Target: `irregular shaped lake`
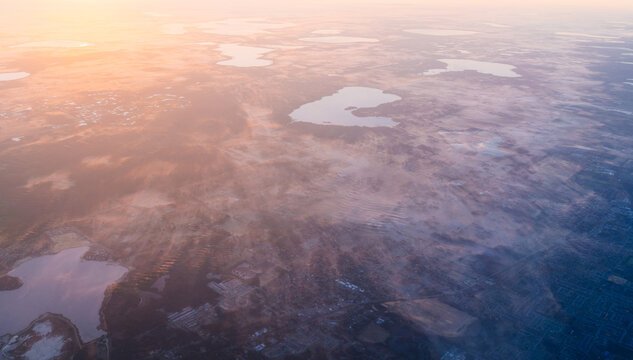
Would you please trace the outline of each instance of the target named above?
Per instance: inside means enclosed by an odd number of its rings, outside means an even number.
[[[321,29],[317,30],[311,32],[314,34],[321,35],[336,35],[341,33],[341,30],[333,29]]]
[[[377,39],[360,37],[338,36],[323,36],[321,37],[313,37],[301,38],[298,40],[309,42],[329,43],[333,44],[356,43],[374,43],[380,41]]]
[[[307,122],[315,124],[324,125],[354,126],[373,127],[392,127],[399,124],[388,117],[360,117],[353,114],[353,111],[362,108],[373,108],[383,104],[389,103],[401,100],[401,97],[393,94],[388,94],[379,89],[363,87],[345,87],[332,95],[324,97],[317,101],[305,104],[295,110],[289,115],[293,121],[300,122]]]
[[[290,23],[271,23],[261,18],[240,18],[236,19],[228,19],[197,24],[198,28],[203,29],[203,32],[221,35],[236,36],[243,36],[269,33],[269,30],[279,29],[295,25]]]
[[[166,24],[162,26],[162,33],[170,35],[181,35],[187,33],[186,25],[184,24]]]
[[[459,36],[477,34],[477,32],[473,31],[460,30],[448,29],[434,29],[424,28],[422,29],[407,29],[403,31],[407,32],[420,35],[439,36]]]
[[[26,261],[10,272],[9,275],[20,279],[24,283],[19,289],[8,291],[0,291],[0,308],[2,312],[2,321],[0,321],[0,335],[17,332],[25,328],[35,319],[42,314],[48,312],[61,314],[72,321],[78,329],[83,342],[88,342],[104,334],[103,330],[97,329],[100,323],[99,313],[106,289],[111,284],[117,281],[127,272],[126,268],[115,264],[93,261],[85,261],[80,258],[89,248],[84,247],[65,250],[53,255],[47,255]]]
[[[263,59],[260,57],[275,50],[274,49],[244,46],[236,44],[222,44],[217,48],[223,56],[231,57],[231,59],[221,61],[216,64],[220,65],[242,67],[250,67],[267,66],[273,63],[271,60]]]
[[[563,36],[576,37],[581,37],[597,39],[618,39],[618,37],[611,36],[597,35],[573,32],[556,32],[555,35]]]
[[[9,73],[0,73],[0,81],[8,81],[21,79],[29,76],[30,74],[26,72],[13,72]]]
[[[438,61],[445,63],[447,67],[443,69],[430,69],[422,74],[425,75],[430,76],[448,72],[455,72],[471,70],[484,74],[488,74],[501,77],[521,77],[521,75],[513,71],[516,67],[512,65],[499,63],[487,62],[463,59],[439,59]]]
[[[84,42],[64,40],[54,40],[50,41],[46,41],[32,42],[11,46],[13,48],[36,48],[40,47],[49,48],[76,48],[87,47],[92,46],[92,44]]]

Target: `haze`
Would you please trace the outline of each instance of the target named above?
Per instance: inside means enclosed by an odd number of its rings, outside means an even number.
[[[210,1],[0,0],[0,359],[176,360],[181,359],[432,360],[633,359],[633,5],[626,1],[310,1]]]

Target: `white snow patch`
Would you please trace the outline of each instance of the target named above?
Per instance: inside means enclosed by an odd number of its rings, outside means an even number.
[[[33,344],[29,350],[24,354],[24,357],[29,360],[43,360],[54,359],[60,355],[65,342],[63,337],[59,336],[55,337],[45,337]]]
[[[340,285],[349,289],[353,291],[358,291],[362,293],[365,291],[365,290],[356,285],[344,280],[337,279],[336,282]]]
[[[52,330],[52,325],[49,320],[44,322],[41,322],[36,324],[33,328],[33,330],[41,336],[45,336],[49,334]]]

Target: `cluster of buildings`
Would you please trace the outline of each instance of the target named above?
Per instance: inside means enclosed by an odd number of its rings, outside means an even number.
[[[210,334],[204,327],[212,322],[216,315],[215,306],[206,303],[196,308],[187,307],[177,312],[168,314],[167,317],[169,326],[188,332],[193,332],[198,334],[204,339],[208,338]]]
[[[211,282],[207,285],[221,296],[217,306],[226,311],[232,311],[246,307],[250,304],[249,296],[255,289],[254,287],[243,282],[239,279],[233,279],[222,282]]]

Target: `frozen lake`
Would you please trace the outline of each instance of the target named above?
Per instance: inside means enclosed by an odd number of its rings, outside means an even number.
[[[583,33],[573,32],[556,32],[555,35],[573,37],[580,37],[596,39],[617,39],[618,37],[600,35],[596,35]]]
[[[321,29],[317,30],[311,32],[314,34],[321,35],[336,35],[341,33],[341,30],[333,29]]]
[[[121,266],[104,262],[82,260],[81,256],[88,251],[88,246],[64,250],[54,255],[47,255],[28,260],[9,272],[10,276],[20,278],[23,284],[19,289],[8,291],[0,291],[0,309],[2,309],[2,321],[0,321],[0,335],[17,332],[25,328],[35,319],[42,314],[48,312],[61,314],[72,321],[78,329],[83,342],[90,341],[104,334],[103,330],[97,329],[100,323],[99,313],[106,287],[120,279],[128,270]]]
[[[186,33],[187,32],[185,24],[167,24],[162,26],[162,33],[170,35],[181,35]]]
[[[333,44],[356,43],[374,43],[379,41],[378,39],[361,37],[339,36],[322,36],[320,37],[313,37],[301,38],[298,40],[309,42],[329,43]]]
[[[65,40],[53,40],[51,41],[47,41],[31,42],[15,45],[10,47],[17,48],[36,48],[40,47],[49,48],[79,48],[92,46],[94,45],[86,42],[73,41]]]
[[[511,26],[503,24],[502,24],[491,22],[485,22],[487,23],[483,23],[483,25],[486,25],[491,27],[502,28],[507,28]]]
[[[269,33],[268,29],[271,30],[284,28],[295,25],[290,23],[271,23],[262,18],[237,18],[233,19],[228,19],[197,24],[197,27],[206,33],[210,33],[219,35],[236,36],[242,36]]]
[[[258,67],[271,65],[273,62],[267,59],[261,59],[262,56],[275,50],[273,49],[246,46],[235,44],[222,44],[217,48],[223,56],[231,57],[231,59],[221,61],[216,64],[227,66],[246,67]]]
[[[332,95],[324,97],[319,100],[305,104],[293,111],[290,115],[291,119],[296,122],[306,122],[321,125],[355,126],[372,127],[392,127],[399,124],[388,117],[377,117],[373,116],[361,117],[354,115],[354,110],[365,108],[372,108],[385,104],[401,100],[401,97],[393,94],[388,94],[379,89],[363,87],[345,87]]]
[[[483,74],[487,74],[502,77],[521,77],[519,73],[514,72],[515,66],[506,64],[471,60],[465,59],[441,59],[437,60],[446,64],[446,68],[440,69],[431,69],[424,72],[423,75],[430,76],[448,72],[456,72],[472,70]]]
[[[31,75],[30,74],[26,72],[11,72],[9,73],[0,73],[0,81],[9,81],[22,79],[27,77]]]
[[[408,29],[404,30],[405,32],[422,35],[437,36],[459,36],[477,34],[477,32],[473,31],[460,30],[450,29],[440,29],[422,28],[417,29]]]

